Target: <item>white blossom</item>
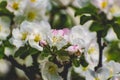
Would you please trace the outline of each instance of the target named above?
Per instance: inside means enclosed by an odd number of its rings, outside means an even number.
[[[10,19],[8,17],[2,16],[4,17],[0,17],[0,40],[6,40],[6,39],[10,33]]]

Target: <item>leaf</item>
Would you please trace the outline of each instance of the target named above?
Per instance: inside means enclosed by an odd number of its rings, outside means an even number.
[[[90,27],[90,29],[89,27],[90,31],[99,31],[104,29],[103,25],[102,25],[97,22],[93,22]]]
[[[13,48],[15,46],[13,45],[8,41],[10,40],[6,40],[4,41],[3,42],[4,46],[7,47]]]
[[[72,61],[75,67],[79,67],[80,65],[80,61],[75,58],[72,60]]]
[[[88,63],[86,62],[84,54],[82,54],[80,58],[80,63],[83,67],[87,67],[88,65]]]
[[[7,4],[7,2],[6,1],[2,1],[0,4],[0,8],[6,8]]]
[[[80,24],[82,25],[88,21],[93,19],[92,18],[91,16],[90,16],[82,15],[80,18]]]
[[[82,8],[80,8],[80,9],[76,11],[75,16],[85,14],[89,14],[96,15],[96,13],[98,9],[94,6],[91,4],[90,4]]]
[[[120,17],[115,17],[115,20],[117,24],[120,24]]]
[[[69,56],[68,51],[63,50],[59,50],[59,51],[54,52],[58,54],[56,55],[63,56],[68,56],[68,54]]]
[[[102,37],[105,37],[107,35],[108,31],[111,26],[110,24],[108,25],[106,25],[102,31]]]
[[[114,31],[116,34],[119,40],[120,38],[120,25],[116,24],[113,24],[112,26]]]
[[[20,47],[15,53],[14,57],[17,57],[22,55],[23,54],[29,53],[28,52],[27,47],[25,45],[24,47]]]
[[[0,59],[4,57],[4,47],[0,47]]]
[[[113,41],[109,43],[109,47],[106,53],[107,53],[108,57],[107,55],[107,59],[108,61],[113,60],[117,62],[120,62],[120,50],[119,46],[120,42],[118,39],[117,41]]]

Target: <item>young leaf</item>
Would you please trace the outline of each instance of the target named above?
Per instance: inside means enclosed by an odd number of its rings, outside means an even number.
[[[23,55],[21,54],[26,54],[28,51],[25,45],[24,47],[20,47],[15,53],[14,57],[17,57]]]
[[[4,47],[0,47],[0,59],[4,57]]]
[[[72,60],[72,61],[75,67],[79,67],[80,65],[80,61],[75,58]]]
[[[102,25],[97,22],[93,22],[90,27],[90,29],[89,27],[90,31],[99,31],[104,29],[103,25]]]
[[[120,25],[116,24],[113,24],[112,26],[114,31],[116,34],[119,40],[120,38]]]
[[[92,18],[91,16],[90,16],[82,15],[80,18],[80,24],[82,25],[88,21],[93,19]]]
[[[80,9],[76,11],[75,16],[85,14],[90,14],[95,15],[97,11],[97,8],[91,4],[90,4],[82,8],[80,8]]]
[[[80,58],[80,63],[83,67],[87,67],[88,65],[87,60],[86,62],[85,57],[83,53]]]
[[[7,6],[7,2],[6,1],[2,1],[0,4],[0,8],[5,8]]]

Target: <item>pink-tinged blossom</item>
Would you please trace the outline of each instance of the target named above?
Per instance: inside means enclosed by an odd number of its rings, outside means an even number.
[[[67,49],[67,51],[68,51],[72,53],[74,53],[78,51],[79,50],[80,50],[79,46],[75,45],[71,46],[70,45]]]
[[[66,29],[58,29],[60,30],[53,29],[51,30],[51,34],[48,35],[48,41],[47,39],[48,44],[52,47],[53,46],[57,47],[58,50],[62,48],[64,46],[68,44],[68,34],[69,36],[68,32],[69,34],[69,29],[65,28]]]
[[[43,47],[47,45],[47,42],[43,40],[42,39],[39,43],[39,45]]]

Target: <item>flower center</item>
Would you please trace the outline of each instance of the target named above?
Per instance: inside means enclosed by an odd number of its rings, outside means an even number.
[[[28,15],[28,19],[32,21],[33,20],[35,19],[36,15],[34,12],[29,12]]]
[[[29,0],[32,2],[36,2],[36,0]]]
[[[38,35],[35,35],[34,41],[37,42],[39,42],[41,40],[41,36],[37,34]]]
[[[26,39],[28,34],[26,33],[22,33],[22,38],[20,39],[25,40]]]
[[[120,8],[117,6],[112,6],[114,7],[110,8],[110,12],[113,13],[115,13],[120,10]]]
[[[54,66],[49,66],[48,71],[51,73],[55,73],[56,69]]]
[[[90,47],[90,49],[88,51],[89,54],[94,53],[95,49],[94,47]]]
[[[0,33],[2,30],[2,26],[0,24]]]
[[[62,40],[62,37],[58,37],[54,36],[52,39],[54,44],[55,43],[56,43]]]
[[[102,9],[106,8],[108,4],[107,1],[108,0],[104,0],[106,1],[101,2],[101,7]]]
[[[16,2],[14,2],[12,6],[12,7],[14,10],[18,10],[19,8],[19,4]]]
[[[83,67],[82,70],[84,71],[88,70],[88,67]]]
[[[100,80],[100,79],[96,77],[96,78],[93,79],[95,80]]]

